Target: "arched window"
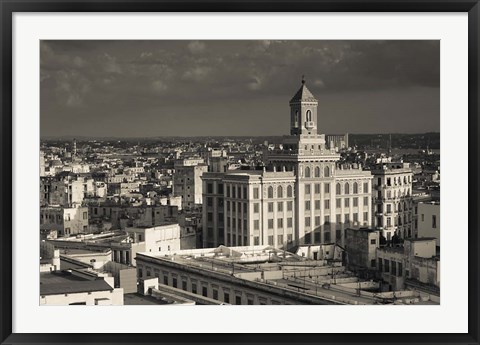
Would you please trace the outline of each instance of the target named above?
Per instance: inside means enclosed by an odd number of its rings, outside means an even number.
[[[278,186],[277,193],[277,197],[279,198],[283,198],[283,190],[282,186]]]
[[[287,197],[292,197],[293,195],[293,189],[291,185],[290,185],[288,186],[287,187]]]
[[[358,194],[358,186],[357,182],[354,182],[353,187],[353,192],[354,194]]]
[[[349,194],[350,193],[350,189],[348,181],[345,185],[345,194]]]
[[[336,186],[336,194],[339,195],[341,194],[341,187],[340,183],[337,183]]]
[[[306,115],[306,121],[312,121],[311,111],[309,110],[307,110]]]
[[[273,198],[273,188],[274,187],[270,186],[268,188],[268,198]]]
[[[305,169],[305,177],[309,177],[311,176],[310,171],[310,167],[307,166]]]
[[[294,121],[294,127],[298,127],[299,118],[299,114],[298,109],[296,112],[295,110]]]
[[[317,167],[315,167],[315,177],[320,177],[320,169],[317,165]]]
[[[325,166],[324,171],[324,177],[329,177],[330,175],[330,170],[329,166]]]

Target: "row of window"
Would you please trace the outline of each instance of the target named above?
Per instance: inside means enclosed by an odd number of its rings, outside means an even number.
[[[352,194],[357,194],[361,191],[359,189],[359,185],[356,181],[352,184],[348,182],[344,182],[346,183],[337,183],[336,186],[336,194],[338,195],[342,194],[342,190],[343,190],[343,194],[347,195],[351,193],[351,190],[350,185],[352,185]],[[369,183],[364,181],[363,186],[363,193],[368,193],[369,191]]]
[[[306,166],[304,170],[304,177],[308,178],[312,177],[312,169],[308,166]],[[325,166],[323,171],[324,171],[323,177],[330,177],[331,175],[329,166]],[[313,170],[313,177],[320,177],[320,167],[316,166]]]
[[[403,275],[403,266],[402,262],[398,262],[391,260],[391,261],[386,259],[378,258],[378,271],[391,274],[392,275],[400,277]],[[372,260],[372,264],[374,264],[374,260]]]
[[[159,270],[154,270],[155,276],[159,279],[159,283],[176,288],[206,297],[214,299],[225,303],[239,305],[249,305],[258,304],[262,305],[271,304],[283,304],[278,300],[272,299],[269,297],[237,290],[229,287],[224,287],[216,284],[212,284],[204,281],[200,281],[186,277],[179,277],[175,274],[170,274],[166,271],[162,271],[161,275]],[[145,275],[147,278],[152,277],[152,269],[146,266],[145,271]],[[143,278],[143,268],[139,265],[137,269],[138,277]]]

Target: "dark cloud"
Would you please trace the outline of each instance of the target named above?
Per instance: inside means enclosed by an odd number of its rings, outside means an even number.
[[[319,98],[322,132],[381,132],[392,131],[415,132],[439,130],[439,41],[264,41],[42,41],[40,46],[41,74],[41,132],[42,136],[61,135],[129,136],[146,135],[203,135],[284,134],[288,131],[288,101],[298,88],[301,76],[305,74],[309,88]],[[405,120],[392,129],[393,116],[401,116]]]

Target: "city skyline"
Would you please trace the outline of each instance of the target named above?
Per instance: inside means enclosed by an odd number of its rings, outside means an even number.
[[[289,98],[304,74],[308,86],[319,99],[319,130],[324,133],[411,133],[440,132],[439,106],[439,41],[41,41],[41,137],[119,137],[272,136],[288,135],[289,125],[285,110]]]

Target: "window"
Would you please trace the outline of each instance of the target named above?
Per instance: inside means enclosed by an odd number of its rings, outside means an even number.
[[[396,267],[396,263],[395,261],[391,261],[391,273],[392,275],[396,275],[397,273]]]
[[[421,214],[421,221],[424,222],[424,214]]]
[[[209,194],[213,194],[213,184],[211,183],[207,183],[207,193]]]
[[[287,211],[292,211],[293,207],[293,203],[292,201],[288,201],[287,204]]]
[[[324,201],[324,207],[326,210],[330,209],[330,201],[331,200],[327,199],[325,200]]]
[[[311,225],[311,218],[307,216],[306,218],[305,216],[305,225],[306,227],[310,227]]]
[[[371,261],[371,268],[375,268],[376,266],[376,261],[377,260],[373,259]]]
[[[271,236],[268,236],[268,245],[273,245],[274,243],[274,239],[273,235],[269,235]]]
[[[340,229],[337,229],[336,232],[336,239],[339,240],[341,239],[341,234],[342,234]]]
[[[232,188],[232,198],[236,198],[236,187],[234,186],[230,187]]]
[[[340,183],[337,183],[336,186],[336,194],[339,195],[341,194],[341,187]]]
[[[310,110],[307,110],[306,115],[306,121],[312,122],[310,121],[312,121],[312,117],[311,112]]]
[[[368,206],[368,200],[369,202],[368,198],[369,199],[368,197],[364,197],[363,200],[363,204],[364,206]]]
[[[268,198],[273,198],[273,188],[274,187],[270,186],[268,188]]]
[[[226,303],[230,303],[230,296],[229,292],[224,292],[224,302]]]
[[[349,207],[350,205],[349,201],[351,200],[349,198],[345,198],[344,201],[344,205],[345,207]]]
[[[277,210],[278,212],[282,212],[283,210],[283,202],[278,202],[277,205]]]
[[[83,212],[83,218],[84,220],[88,219],[88,213],[87,212]]]
[[[292,186],[288,185],[290,186],[287,186],[287,197],[292,197],[293,195],[293,190]]]
[[[370,243],[371,245],[375,245],[376,243],[376,239],[371,239]]]
[[[213,299],[218,300],[218,291],[217,289],[213,289],[212,292]]]
[[[353,199],[353,205],[354,207],[358,207],[358,199],[359,198],[355,197]]]
[[[247,199],[247,188],[245,187],[243,187],[243,198],[246,199]]]
[[[202,294],[204,297],[208,297],[208,290],[207,286],[202,286]]]
[[[287,218],[287,227],[290,228],[293,226],[293,218],[289,217],[291,218]]]
[[[403,266],[401,262],[399,262],[398,265],[397,275],[400,276],[402,276],[403,272]]]
[[[336,208],[341,208],[341,200],[343,199],[337,198],[336,201]]]
[[[345,183],[345,194],[350,194],[350,185],[349,183]]]
[[[305,239],[304,237],[305,243],[309,244],[307,243],[311,243],[311,233],[305,233]]]
[[[268,202],[268,212],[273,212],[274,203],[272,202]]]
[[[169,283],[168,275],[165,275],[164,273],[163,282],[164,280],[164,285],[168,285]]]
[[[345,214],[345,223],[350,223],[350,215],[349,214]]]
[[[259,197],[259,188],[256,187],[253,189],[254,199],[258,199]]]
[[[272,219],[268,219],[268,229],[273,229],[274,225],[274,220]]]
[[[326,225],[330,225],[330,216],[328,215],[326,215],[324,219],[324,224]]]
[[[279,245],[283,245],[284,240],[282,239],[284,238],[283,235],[278,235],[277,238],[277,244]]]
[[[384,272],[388,272],[389,274],[390,270],[390,261],[385,259],[384,262],[385,269]]]
[[[311,202],[309,201],[305,201],[305,210],[308,211],[311,209]]]
[[[356,182],[354,182],[353,187],[353,192],[354,194],[358,194],[358,183]]]
[[[353,220],[356,224],[358,221],[358,213],[353,213]]]
[[[259,213],[259,203],[254,203],[254,213]]]
[[[311,177],[310,169],[311,168],[307,166],[306,168],[305,166],[305,177],[307,178]]]
[[[367,187],[369,187],[369,183],[367,182],[366,181],[363,185],[363,193],[367,193],[369,192],[369,188]]]
[[[218,184],[218,194],[219,194],[223,195],[224,193],[224,191],[223,184],[219,183],[221,184]]]
[[[317,182],[314,186],[315,192],[315,194],[320,194],[320,186],[322,186],[318,183]]]
[[[173,281],[172,286],[176,288],[177,286],[177,278],[173,277],[172,281],[172,283]]]
[[[315,167],[314,174],[315,177],[320,177],[320,169],[317,165],[317,167]]]
[[[337,224],[341,224],[342,222],[341,216],[342,215],[338,214],[336,216],[336,222]]]
[[[320,224],[320,216],[315,216],[315,226],[319,226]]]
[[[279,198],[283,198],[283,188],[282,186],[278,186],[277,193],[277,197]]]
[[[331,193],[330,192],[330,185],[331,184],[328,183],[324,184],[324,192],[327,194]]]
[[[432,228],[437,228],[437,226],[436,215],[432,215]]]
[[[306,186],[305,184],[305,193],[306,195],[310,195],[311,193],[311,187],[308,183]]]
[[[240,295],[236,295],[235,300],[235,304],[237,305],[241,305],[242,303],[242,299]]]
[[[279,228],[283,228],[283,218],[278,218],[277,221],[277,227]]]
[[[259,230],[259,220],[254,220],[254,230]]]
[[[325,232],[324,235],[324,241],[328,243],[329,242],[331,242],[330,233],[331,232]],[[328,255],[328,252],[327,253]]]
[[[182,280],[182,289],[186,291],[187,289],[187,281],[186,280]]]
[[[212,212],[208,212],[207,215],[207,221],[211,222],[212,220],[213,222],[213,214]]]
[[[324,177],[329,177],[330,175],[330,170],[329,166],[325,166],[324,171]]]
[[[259,245],[260,244],[259,240],[259,236],[255,236],[254,239],[254,245]]]
[[[320,208],[320,200],[315,200],[315,210],[319,210]]]

